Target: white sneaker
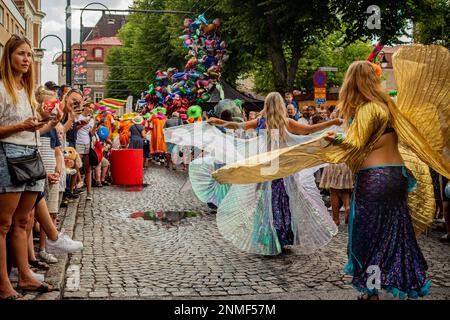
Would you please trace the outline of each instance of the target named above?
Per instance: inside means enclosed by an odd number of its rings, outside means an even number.
[[[13,282],[18,282],[19,274],[18,268],[14,267],[11,270],[9,277],[10,281]],[[45,278],[44,275],[36,273],[31,270],[32,275],[36,280],[40,282],[44,282]]]
[[[46,242],[47,246],[47,251],[55,253],[71,253],[75,252],[80,251],[83,249],[83,244],[82,242],[73,240],[68,236],[64,234],[64,229],[62,229],[56,241],[52,241],[48,239],[47,240]]]
[[[38,253],[39,258],[45,262],[51,264],[57,263],[58,261],[58,260],[55,256],[50,253],[49,253],[44,250]]]
[[[88,201],[92,201],[93,199],[92,192],[90,193],[88,193],[86,199]]]

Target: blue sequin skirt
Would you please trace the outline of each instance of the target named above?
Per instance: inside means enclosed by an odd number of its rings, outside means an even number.
[[[279,239],[280,243],[283,247],[287,245],[292,245],[294,236],[291,226],[291,214],[289,206],[289,197],[287,193],[285,188],[283,179],[272,180],[271,186],[272,188],[272,203],[273,223]]]
[[[353,276],[352,284],[358,291],[372,295],[383,289],[401,298],[409,297],[414,298],[428,294],[430,283],[426,278],[426,271],[428,267],[423,255],[418,246],[407,204],[407,193],[415,186],[415,180],[411,173],[403,166],[383,166],[364,169],[357,173],[356,184],[352,198],[349,229],[349,260],[345,272]]]

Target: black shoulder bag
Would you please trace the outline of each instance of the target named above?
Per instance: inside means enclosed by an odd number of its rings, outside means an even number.
[[[16,186],[20,186],[24,184],[30,185],[32,186],[36,185],[36,181],[41,180],[47,178],[47,173],[44,166],[43,162],[38,149],[38,142],[37,133],[35,130],[36,149],[32,155],[13,158],[7,158],[8,169],[10,176],[12,184]],[[34,109],[32,111],[34,117]]]

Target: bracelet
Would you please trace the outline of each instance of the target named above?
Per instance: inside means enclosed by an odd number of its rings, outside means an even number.
[[[332,143],[333,145],[337,145],[341,144],[344,140],[344,138],[342,134],[340,132],[336,137]]]

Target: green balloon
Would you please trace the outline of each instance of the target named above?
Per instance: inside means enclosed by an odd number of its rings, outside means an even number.
[[[198,64],[197,66],[196,64],[196,69],[201,72],[205,72],[206,70],[205,66],[202,64]]]
[[[202,109],[201,107],[197,105],[193,105],[187,110],[187,114],[188,118],[197,118],[202,117]]]
[[[201,98],[202,102],[207,102],[209,101],[211,97],[209,93],[206,93],[202,94]]]

